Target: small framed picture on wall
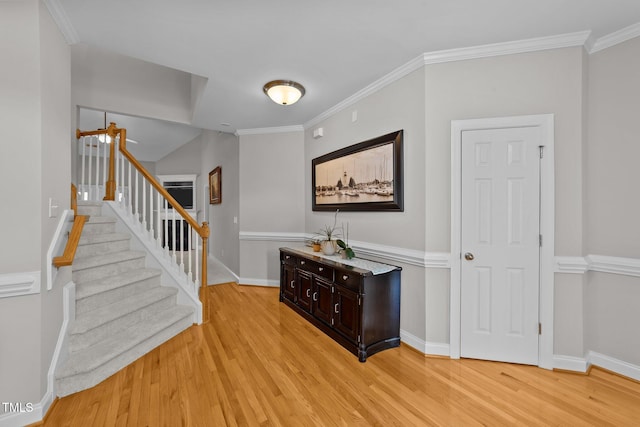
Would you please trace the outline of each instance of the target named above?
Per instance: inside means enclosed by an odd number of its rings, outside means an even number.
[[[218,166],[209,173],[209,186],[210,204],[221,204],[221,168],[222,167]]]

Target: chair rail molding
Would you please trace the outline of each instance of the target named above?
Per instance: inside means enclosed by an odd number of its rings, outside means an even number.
[[[600,255],[588,255],[584,257],[567,257],[563,256],[555,257],[555,267],[554,271],[557,273],[582,274],[589,272],[589,271],[640,277],[640,259]]]
[[[40,293],[41,283],[41,271],[39,271],[0,274],[0,298],[28,295],[31,294]]]
[[[451,254],[448,252],[429,252],[418,250],[366,242],[349,240],[349,243],[359,257],[360,255],[377,257],[383,259],[388,262],[397,262],[427,268],[449,269],[451,265]],[[303,233],[281,232],[264,232],[242,231],[239,234],[240,241],[260,241],[283,242],[294,242],[303,243],[307,240],[312,239],[318,235]]]

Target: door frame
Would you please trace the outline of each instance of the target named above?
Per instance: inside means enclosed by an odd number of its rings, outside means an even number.
[[[554,233],[555,213],[554,199],[555,195],[554,160],[554,114],[542,114],[538,115],[515,116],[451,121],[451,258],[450,291],[450,358],[460,359],[461,337],[461,235],[462,221],[461,216],[462,132],[466,131],[526,127],[540,127],[544,154],[540,162],[540,233],[542,237],[542,245],[540,251],[539,321],[542,325],[538,349],[538,367],[553,369],[553,330],[555,237]]]

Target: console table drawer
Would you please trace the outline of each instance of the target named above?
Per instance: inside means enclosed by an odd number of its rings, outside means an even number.
[[[302,259],[298,259],[298,267],[305,270],[315,274],[318,276],[325,278],[329,280],[333,280],[334,276],[334,269],[331,267],[317,263],[313,261]]]
[[[355,289],[358,289],[362,279],[361,275],[347,271],[337,270],[335,274],[335,282],[344,286]]]
[[[291,265],[295,265],[297,264],[297,260],[294,256],[287,254],[281,254],[281,259],[283,263]]]

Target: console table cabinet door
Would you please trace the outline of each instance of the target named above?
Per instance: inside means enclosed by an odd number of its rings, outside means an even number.
[[[333,309],[333,288],[332,284],[316,278],[314,281],[314,285],[312,297],[312,311],[314,316],[328,325],[331,325]]]
[[[297,269],[296,271],[297,275],[298,295],[297,303],[301,308],[310,313],[311,309],[312,295],[311,296],[312,288],[312,276],[307,272]]]
[[[296,301],[296,294],[295,271],[295,267],[292,265],[283,262],[282,267],[281,286],[282,292],[282,296],[287,299],[294,302]]]
[[[360,326],[360,317],[359,294],[341,286],[335,285],[334,297],[333,304],[334,304],[333,323],[334,328],[343,334],[347,338],[354,342],[358,342]]]

